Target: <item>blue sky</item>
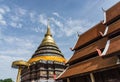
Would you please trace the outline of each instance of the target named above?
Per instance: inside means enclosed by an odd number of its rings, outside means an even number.
[[[73,52],[68,48],[73,48],[78,38],[77,33],[77,32],[80,34],[84,32],[99,22],[104,19],[102,9],[103,8],[106,10],[119,1],[120,0],[33,0],[0,0],[0,79],[9,78],[13,78],[11,79],[15,80],[17,72],[17,70],[12,68],[11,69],[11,65],[12,61],[21,59],[27,61],[32,55],[39,45],[44,36],[46,30],[47,21],[48,17],[50,20],[50,24],[52,33],[55,40],[57,44],[63,53],[66,59],[69,59],[72,55]]]

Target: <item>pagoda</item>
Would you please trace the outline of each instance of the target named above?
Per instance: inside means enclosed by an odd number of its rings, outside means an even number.
[[[57,77],[57,81],[62,80],[62,82],[120,82],[120,0],[118,3],[107,10],[104,11],[104,20],[97,24],[87,31],[79,36],[79,38],[74,48],[72,49],[74,52],[73,56],[67,61],[68,66],[64,71],[62,74]]]
[[[58,47],[52,36],[50,29],[50,25],[48,23],[47,28],[47,30],[45,35],[41,43],[35,52],[32,56],[30,60],[27,62],[31,65],[28,67],[24,67],[21,72],[21,82],[54,82],[57,76],[61,74],[66,67],[65,65],[66,61],[66,60],[63,55],[59,48]]]

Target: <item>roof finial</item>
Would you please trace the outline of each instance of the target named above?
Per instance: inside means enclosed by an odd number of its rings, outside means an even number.
[[[50,19],[48,17],[47,24],[47,28],[50,28]]]
[[[77,31],[78,38],[80,35]]]
[[[102,7],[102,11],[105,12],[107,11]]]
[[[47,24],[47,31],[45,35],[45,36],[49,36],[47,35],[52,36],[50,29],[50,27],[49,23],[50,19],[48,19]]]

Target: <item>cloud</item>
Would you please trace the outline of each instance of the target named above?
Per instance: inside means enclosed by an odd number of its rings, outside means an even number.
[[[9,9],[11,8],[5,5],[2,6],[2,7],[5,11],[6,12],[10,12],[11,10]]]
[[[11,22],[10,25],[15,28],[22,28],[23,25],[20,23],[15,22]]]
[[[25,15],[27,12],[27,10],[20,8],[18,10],[21,15]]]
[[[34,11],[29,11],[25,9],[18,7],[16,7],[15,10],[12,10],[14,15],[12,15],[12,12],[9,20],[11,20],[9,23],[9,21],[7,22],[9,25],[10,26],[16,28],[23,28],[21,27],[27,28],[29,27],[32,31],[37,32],[44,32],[44,25],[46,28],[47,24],[48,17],[47,15],[43,13],[44,14],[38,14]],[[72,36],[72,35],[77,33],[78,32],[82,33],[83,32],[91,25],[91,22],[83,20],[79,20],[75,19],[73,20],[72,18],[68,18],[62,17],[58,12],[54,12],[50,14],[52,14],[55,15],[52,17],[49,17],[51,21],[49,22],[53,22],[49,25],[51,25],[51,27],[53,35],[57,33],[58,33],[59,38],[60,36],[64,36],[64,34],[67,36]],[[5,22],[2,18],[1,23],[3,25],[5,25],[6,23],[6,20]],[[85,28],[85,26],[87,23],[88,25]],[[29,23],[29,25],[25,24],[28,23]],[[31,25],[33,22],[34,25]],[[56,18],[57,17],[53,17],[56,16],[58,17]],[[36,23],[36,26],[35,24],[34,23]],[[27,19],[29,20],[26,20]]]
[[[2,14],[6,14],[4,13],[10,12],[10,8],[8,6],[2,5],[0,8],[0,13]]]
[[[10,8],[4,5],[5,6],[1,6],[0,9],[0,25],[6,26],[7,25],[7,21],[6,23],[4,16],[7,12],[10,12]]]
[[[4,14],[5,16],[7,12],[10,12],[10,8],[4,5],[3,5],[1,6],[0,7],[0,25],[5,26],[7,25],[7,23],[4,17]]]
[[[44,27],[36,26],[38,27],[33,27],[32,30],[36,32],[39,32],[44,33],[45,32],[45,28]]]
[[[3,8],[0,8],[0,13],[4,14],[5,12]]]
[[[63,25],[60,21],[59,21],[56,19],[52,17],[53,18],[50,18],[54,23],[55,24],[59,27],[61,27],[62,29]]]
[[[9,13],[9,17],[8,19],[4,20],[3,17],[3,15],[0,15],[0,20],[1,18],[0,23],[2,25],[9,25],[10,27],[17,28],[24,28],[24,29],[26,28],[27,30],[28,26],[30,30],[36,32],[43,32],[41,33],[45,32],[44,27],[48,26],[47,25],[48,15],[44,14],[45,13],[41,14],[37,14],[37,12],[35,11],[31,11],[24,9],[20,7],[16,7],[15,9],[10,10],[9,7],[5,6],[7,7],[4,6],[4,10],[6,8],[8,12],[9,11],[10,12],[11,10],[11,13]],[[53,17],[48,17],[50,18],[50,22],[51,28],[53,35],[57,33],[57,36],[60,37],[65,36],[63,35],[70,36],[71,36],[77,33],[78,32],[82,33],[83,32],[88,28],[89,28],[89,27],[92,23],[88,21],[83,20],[73,19],[69,17],[70,18],[66,18],[62,16],[57,12],[52,12],[54,13],[50,13],[54,15]],[[3,10],[2,10],[1,11],[2,13],[7,12]],[[57,17],[57,18],[55,17],[56,15]],[[29,25],[27,24],[28,22],[29,24]],[[5,21],[7,20],[7,22]]]
[[[39,17],[39,19],[38,19],[40,23],[46,26],[47,24],[47,19],[48,19],[46,15],[44,14],[40,14]]]
[[[20,7],[16,7],[15,12],[17,16],[23,16],[27,14],[28,14],[26,9],[24,9]]]
[[[0,19],[0,25],[7,25],[6,21],[2,19]]]
[[[37,19],[36,14],[35,12],[34,12],[29,12],[30,19],[32,22],[36,22],[36,17]]]
[[[2,25],[7,25],[8,22],[8,24],[9,26],[15,28],[27,28],[29,27],[32,31],[37,32],[44,32],[44,26],[46,27],[47,25],[48,15],[44,14],[45,13],[41,14],[37,14],[37,12],[33,11],[31,11],[24,9],[20,7],[16,7],[15,9],[10,10],[9,7],[8,8],[7,6],[3,8],[5,9],[6,7],[7,11],[13,11],[11,12],[9,17],[10,17],[8,21],[7,19],[7,22],[3,19],[3,15],[0,16],[0,20],[1,18],[0,23]],[[52,33],[54,34],[58,33],[58,36],[64,36],[64,34],[67,36],[71,36],[77,33],[78,32],[82,33],[83,32],[93,24],[93,23],[90,22],[85,20],[73,19],[69,17],[70,18],[66,18],[62,16],[57,12],[52,12],[54,13],[50,13],[54,15],[53,17],[49,17],[51,21],[49,22],[53,22],[49,25],[51,25]],[[4,13],[4,11],[5,10],[1,10],[2,13]],[[56,15],[57,17],[57,18],[55,17]],[[29,25],[27,24],[28,22],[29,24]],[[36,24],[36,25],[34,24],[35,22]],[[33,23],[34,25],[31,24]]]
[[[9,18],[7,19],[8,23],[9,26],[15,28],[22,28],[25,21],[26,16],[27,14],[27,10],[17,7],[13,10],[11,11],[13,12],[9,13]],[[14,14],[14,15],[13,16],[13,14]]]
[[[69,36],[70,36],[77,33],[77,32],[82,33],[86,31],[86,30],[92,26],[92,23],[89,22],[84,20],[75,20],[69,19],[69,21],[68,19],[64,25],[64,28],[62,29],[63,33],[64,31],[66,35]],[[86,24],[87,24],[87,25],[86,26]]]
[[[17,27],[17,24],[13,22],[9,24],[13,27]]]
[[[0,40],[0,45],[5,47],[1,47],[0,50],[0,54],[3,54],[7,56],[7,55],[12,56],[25,57],[27,58],[34,52],[30,50],[34,50],[35,46],[35,43],[30,40],[23,38],[22,38],[12,37],[14,36],[10,37],[12,36],[1,35]]]
[[[0,65],[1,65],[3,66],[0,66],[0,72],[1,70],[0,75],[1,80],[2,79],[11,78],[15,81],[17,75],[17,71],[19,70],[11,68],[12,62],[18,60],[26,60],[22,57],[14,57],[2,55],[0,53]],[[3,64],[4,64],[5,65],[3,65]],[[4,72],[6,73],[3,73]],[[13,76],[14,76],[14,77],[13,78]]]
[[[11,60],[9,61],[13,60],[11,61],[18,60],[27,60],[23,57],[14,57],[2,55],[0,53],[0,60],[8,61]]]
[[[0,19],[3,19],[3,17],[1,13],[0,15]]]
[[[11,15],[10,19],[15,22],[16,22],[20,21],[20,17],[19,16]]]
[[[89,21],[77,19],[72,19],[71,17],[62,19],[60,18],[64,18],[63,17],[59,15],[59,18],[56,19],[53,17],[50,18],[51,22],[52,22],[51,27],[56,29],[53,29],[54,33],[57,33],[57,36],[60,37],[64,36],[64,35],[68,36],[68,37],[73,35],[77,33],[78,31],[80,34],[84,32],[94,24],[95,23],[93,23]],[[58,27],[60,28],[57,28]]]
[[[58,17],[60,17],[60,16],[57,12],[53,12],[52,14]]]
[[[24,24],[25,20],[29,14],[28,12],[27,14],[28,10],[22,8],[17,6],[15,8],[11,8],[10,10],[10,7],[5,5],[1,5],[3,6],[0,6],[0,25],[5,25],[3,26],[8,25],[8,27],[21,28],[23,27],[23,22]]]
[[[28,57],[31,56],[31,52],[30,51],[25,49],[26,48],[22,49],[17,49],[19,48],[15,49],[10,49],[4,50],[0,50],[0,54],[4,54],[5,55],[9,54],[9,56],[14,57],[24,57],[26,59],[30,58]]]
[[[105,0],[103,4],[102,3],[102,7],[106,10],[117,3],[120,2],[119,0],[111,0],[109,1]]]
[[[8,22],[9,25],[14,28],[22,28],[23,27],[24,17],[21,17],[17,15],[11,15],[9,20],[12,20]]]
[[[6,43],[7,41],[7,43],[16,45],[16,46],[24,48],[24,47],[30,49],[28,48],[33,48],[34,47],[33,42],[27,39],[14,37],[9,36],[5,36],[7,37],[3,38]],[[24,45],[21,45],[22,44]]]
[[[5,22],[4,18],[2,14],[0,14],[0,25],[4,25],[2,26],[7,25],[6,20]]]
[[[56,18],[54,16],[52,17],[48,17],[50,18],[50,23],[52,34],[55,35],[55,33],[57,37],[67,36],[68,37],[73,35],[77,33],[77,32],[82,33],[92,26],[94,23],[84,20],[77,19],[73,19],[69,17],[70,18],[65,18],[61,16],[57,13],[59,16],[60,17]],[[40,14],[38,17],[39,18],[35,21],[40,23],[39,24],[39,25],[32,28],[33,31],[38,32],[45,32],[44,28],[45,25],[46,28],[47,24],[47,18],[48,16],[45,14]],[[37,16],[37,14],[36,14],[31,13],[31,18],[34,18],[35,16],[36,15]],[[44,26],[40,26],[43,25],[44,25]]]

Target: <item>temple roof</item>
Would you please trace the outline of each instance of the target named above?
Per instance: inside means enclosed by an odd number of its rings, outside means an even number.
[[[63,62],[65,63],[66,61],[62,53],[56,44],[56,43],[53,38],[50,30],[50,26],[48,23],[47,28],[47,30],[42,41],[40,45],[33,55],[31,59],[28,61],[29,63],[36,62],[40,60],[50,61],[48,60],[52,61]]]

